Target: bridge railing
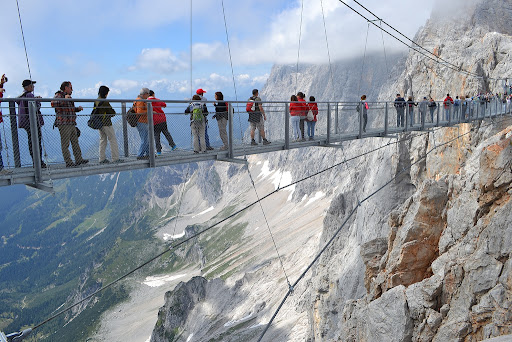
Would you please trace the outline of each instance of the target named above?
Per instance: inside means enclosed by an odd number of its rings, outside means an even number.
[[[489,101],[475,99],[471,101],[462,101],[460,105],[446,105],[441,102],[436,102],[436,107],[426,107],[419,104],[396,110],[393,102],[368,102],[367,122],[365,127],[363,111],[357,111],[360,102],[317,102],[319,110],[315,127],[314,140],[329,144],[334,142],[371,136],[380,136],[413,130],[422,130],[437,126],[446,126],[511,113],[511,102],[504,102],[497,98],[493,98]],[[0,132],[3,148],[2,155],[4,168],[9,170],[17,168],[32,168],[37,170],[49,165],[56,167],[66,167],[58,128],[54,128],[55,110],[51,105],[52,98],[40,98],[29,101],[29,124],[20,125],[19,109],[13,98],[6,98],[0,103],[4,119],[0,126]],[[165,136],[160,136],[161,152],[160,146],[155,143],[154,121],[156,117],[153,106],[153,100],[144,100],[148,107],[148,136],[150,152],[148,158],[150,166],[154,166],[156,158],[167,157],[181,157],[193,154],[189,115],[184,113],[190,101],[171,101],[161,100],[167,105],[163,110],[168,130],[172,138],[168,140]],[[135,100],[107,99],[117,114],[112,119],[112,125],[117,142],[120,158],[135,160],[139,153],[141,141],[138,131],[127,123],[127,112]],[[290,121],[288,101],[261,102],[267,116],[265,123],[266,137],[275,144],[280,143],[284,149],[301,142],[294,141],[293,129]],[[89,165],[102,162],[99,148],[100,132],[87,126],[96,99],[59,99],[63,101],[74,101],[76,107],[82,106],[83,110],[77,113],[76,126],[80,131],[79,144],[83,159],[89,159]],[[245,101],[227,101],[229,105],[228,136],[229,141],[227,157],[233,157],[235,149],[251,149],[248,118]],[[223,144],[220,138],[217,120],[213,118],[215,112],[214,101],[208,101],[208,143],[218,151]],[[110,162],[113,158],[110,146],[106,146],[105,157]],[[304,138],[309,141],[307,123],[304,122]],[[403,109],[403,125],[397,122]],[[73,160],[78,163],[77,157],[72,149],[67,149],[74,155]],[[39,126],[39,116],[43,119],[45,125]],[[260,144],[261,140],[257,131],[256,139]],[[26,123],[26,117],[21,119]],[[174,143],[177,147],[173,150]]]

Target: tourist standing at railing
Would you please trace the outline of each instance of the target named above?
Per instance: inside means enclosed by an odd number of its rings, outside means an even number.
[[[205,104],[201,102],[201,96],[196,94],[192,98],[193,102],[186,108],[185,113],[190,113],[190,124],[193,141],[194,154],[199,152],[206,153],[205,132],[205,124],[206,120],[204,114],[208,112]]]
[[[418,103],[414,102],[412,96],[409,96],[407,101],[407,105],[409,113],[409,118],[410,122],[409,124],[411,127],[414,123],[414,107],[418,105]]]
[[[305,100],[305,96],[302,92],[298,92],[297,95],[298,100],[300,105],[302,109],[302,113],[300,117],[299,125],[300,125],[301,136],[301,140],[303,141],[307,140],[305,138],[305,125],[307,110],[307,104]]]
[[[394,102],[394,106],[396,110],[397,114],[397,127],[404,127],[405,123],[405,119],[404,114],[406,104],[404,98],[399,95],[401,94],[396,94],[396,97]]]
[[[205,135],[206,149],[209,150],[214,150],[214,149],[210,144],[208,133],[207,128],[208,130],[208,111],[206,103],[207,99],[203,94],[207,92],[200,88],[196,90],[196,95],[200,95],[201,101],[204,105],[206,109],[205,116]]]
[[[458,96],[457,95],[454,101],[453,108],[453,120],[457,120],[460,114],[460,106],[461,102]]]
[[[249,100],[255,101],[255,111],[249,112],[249,116],[248,120],[250,124],[251,145],[259,145],[255,140],[255,131],[257,128],[263,140],[263,145],[267,145],[271,142],[267,140],[265,136],[264,125],[264,121],[266,121],[266,115],[263,109],[258,89],[253,89],[252,92],[253,96]]]
[[[300,120],[302,113],[303,109],[301,104],[299,103],[298,102],[298,97],[295,95],[291,95],[289,107],[289,111],[291,119],[293,139],[291,140],[296,141],[300,141],[301,139]]]
[[[147,112],[147,105],[145,101],[136,101],[133,103],[133,107],[137,115],[137,128],[141,140],[141,144],[139,150],[137,158],[139,160],[145,160],[149,159],[149,132]],[[146,100],[149,96],[149,88],[142,88],[139,95],[136,100]]]
[[[424,124],[426,120],[426,116],[427,112],[428,102],[427,97],[423,97],[423,99],[419,104],[420,120],[422,124]]]
[[[20,95],[16,101],[18,105],[18,127],[22,128],[26,131],[28,139],[28,145],[30,154],[33,161],[33,150],[31,132],[30,126],[29,109],[29,103],[30,99],[41,98],[40,96],[35,97],[33,93],[34,89],[34,85],[37,81],[27,80],[22,81],[22,85],[24,92]],[[47,167],[42,158],[42,148],[41,141],[42,137],[41,128],[44,124],[44,120],[40,110],[41,104],[39,101],[36,101],[37,111],[37,130],[38,136],[39,152],[41,163],[42,169]]]
[[[4,168],[3,161],[1,153],[2,149],[2,145],[1,134],[0,135],[0,175],[3,175],[11,173],[12,171],[5,169]],[[5,90],[3,87],[4,85],[8,80],[4,73],[1,77],[0,82],[0,102]],[[3,121],[3,118],[1,108],[0,106],[0,123],[4,122]]]
[[[172,150],[176,150],[176,146],[170,133],[168,130],[165,113],[162,108],[166,108],[166,103],[162,101],[158,101],[159,99],[155,97],[155,94],[153,90],[150,90],[148,100],[158,100],[152,103],[153,108],[154,130],[154,135],[156,147],[156,155],[161,155],[162,147],[160,137],[161,134],[163,134],[167,140]]]
[[[216,114],[212,117],[217,120],[219,132],[220,137],[224,145],[219,150],[228,150],[228,136],[226,128],[229,117],[228,112],[228,103],[223,101],[223,92],[215,92],[215,100],[219,102],[213,104],[216,110]]]
[[[309,99],[309,103],[307,105],[308,110],[306,116],[308,120],[307,119],[307,131],[309,138],[309,140],[314,140],[316,121],[317,123],[318,108],[315,97],[310,95]],[[313,117],[313,120],[309,120],[311,118],[310,111]]]
[[[55,109],[56,115],[54,126],[58,128],[61,139],[61,148],[66,167],[72,167],[74,166],[88,163],[88,159],[83,159],[78,139],[78,132],[76,126],[76,113],[83,110],[82,106],[75,107],[74,101],[62,101],[59,99],[71,99],[71,95],[73,91],[71,82],[66,81],[61,84],[60,90],[55,93],[54,99],[51,103],[51,106]],[[70,142],[72,147],[75,162],[74,164],[71,158],[69,148]]]
[[[366,132],[366,128],[368,120],[368,111],[369,107],[367,102],[366,101],[367,96],[366,95],[362,95],[361,98],[360,108],[362,109],[363,125],[363,132]]]
[[[431,121],[433,124],[434,120],[434,113],[436,109],[437,105],[435,101],[432,97],[430,97],[428,105],[430,113]]]
[[[466,119],[467,115],[468,107],[468,96],[466,95],[467,96],[462,96],[461,105],[461,118],[462,120]]]
[[[106,146],[109,141],[110,145],[112,161],[116,163],[121,161],[119,158],[119,152],[117,140],[111,119],[116,113],[108,101],[106,101],[109,91],[107,86],[103,85],[99,87],[98,96],[98,100],[94,104],[95,108],[97,108],[97,114],[101,116],[103,126],[98,129],[100,137],[99,144],[99,163],[108,165],[109,161],[106,157]]]
[[[450,94],[447,94],[447,95],[443,102],[444,110],[444,120],[449,120],[450,112],[450,110],[453,104],[454,104],[454,100],[450,97]]]

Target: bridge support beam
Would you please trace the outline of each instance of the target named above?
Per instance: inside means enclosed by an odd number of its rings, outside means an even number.
[[[122,120],[123,140],[124,154],[125,158],[129,158],[129,148],[128,137],[127,122],[127,118],[126,103],[122,101],[121,105],[122,111]]]
[[[331,110],[330,103],[328,103],[327,106],[327,133],[326,144],[330,144],[331,140]]]
[[[42,172],[41,163],[41,153],[38,139],[39,133],[38,134],[39,126],[38,128],[37,110],[37,106],[35,101],[29,101],[28,103],[29,117],[31,137],[32,151],[32,155],[33,163],[35,171],[34,170],[35,182],[36,184],[40,183],[42,179],[41,170]]]
[[[153,109],[152,102],[147,102],[147,113],[148,129],[149,151],[149,159],[150,167],[155,167],[155,149],[154,130]]]
[[[290,121],[289,106],[286,104],[284,104],[285,109],[284,114],[284,118],[285,138],[285,142],[284,147],[287,151],[290,147],[290,133],[289,135],[290,127]]]
[[[231,103],[229,101],[228,104],[228,109],[227,107],[228,113],[228,153],[229,159],[233,159],[234,158],[233,139],[233,113],[234,109]]]

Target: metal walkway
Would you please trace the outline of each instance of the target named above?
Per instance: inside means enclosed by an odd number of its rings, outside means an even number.
[[[19,148],[28,144],[18,135],[25,130],[16,128],[17,119],[16,110],[13,99],[5,99],[4,103],[9,101],[9,116],[4,115],[4,128],[0,127],[2,135],[4,167],[10,173],[0,175],[0,186],[23,184],[47,191],[53,191],[52,181],[63,179],[188,163],[195,163],[203,161],[220,161],[240,163],[246,163],[244,156],[313,146],[334,147],[341,142],[372,137],[387,137],[409,131],[427,131],[434,127],[454,126],[460,123],[491,118],[511,113],[511,105],[494,98],[491,102],[473,101],[457,106],[445,107],[441,101],[432,113],[427,109],[425,114],[415,107],[409,114],[409,108],[404,108],[404,127],[397,127],[397,113],[393,102],[369,102],[368,121],[365,131],[363,115],[355,110],[358,103],[326,102],[318,102],[319,112],[314,140],[294,141],[289,119],[289,102],[262,102],[263,106],[269,118],[264,127],[271,144],[254,146],[250,145],[247,130],[247,113],[245,113],[245,102],[229,102],[230,107],[228,125],[229,149],[219,150],[221,144],[216,129],[216,120],[210,117],[214,114],[213,102],[207,102],[210,111],[209,128],[210,140],[215,149],[204,153],[194,153],[192,148],[188,115],[184,117],[183,112],[188,105],[187,101],[166,101],[167,107],[165,111],[170,131],[177,141],[179,148],[173,151],[169,148],[163,148],[161,155],[155,156],[155,144],[150,144],[149,160],[137,160],[136,155],[140,139],[135,129],[127,125],[126,116],[126,108],[132,105],[133,100],[109,100],[120,118],[113,125],[116,131],[122,162],[116,163],[100,164],[98,157],[98,134],[86,125],[94,99],[72,99],[78,105],[83,105],[85,114],[78,115],[77,125],[82,131],[80,139],[83,156],[91,161],[87,164],[73,167],[66,167],[63,161],[58,131],[50,128],[55,116],[52,108],[47,106],[52,99],[37,99],[41,104],[41,111],[46,123],[42,128],[42,156],[48,168],[34,167],[28,149]],[[39,165],[37,131],[30,126],[35,159],[35,165]],[[29,106],[31,122],[36,122],[36,104],[33,100]],[[148,100],[148,113],[153,114],[152,102]],[[149,141],[154,141],[154,132],[149,128]],[[149,127],[153,127],[152,115],[148,115]],[[5,127],[10,126],[10,136]],[[239,132],[235,132],[234,127],[239,127]]]

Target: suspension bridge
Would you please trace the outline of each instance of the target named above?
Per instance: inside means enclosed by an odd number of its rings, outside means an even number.
[[[17,116],[12,99],[6,99],[10,104],[10,113],[3,125],[4,149],[7,155],[4,161],[6,172],[0,176],[0,187],[21,184],[52,192],[53,181],[71,178],[205,161],[218,161],[238,163],[246,163],[245,156],[308,147],[336,147],[344,141],[374,137],[395,137],[400,133],[411,131],[427,131],[435,127],[452,126],[462,123],[511,114],[511,105],[495,97],[489,102],[473,101],[460,106],[446,105],[439,101],[434,111],[404,108],[404,124],[397,127],[397,113],[394,102],[369,102],[368,119],[365,127],[363,113],[356,110],[358,103],[336,102],[318,102],[319,112],[314,138],[297,140],[293,136],[290,123],[289,102],[261,102],[268,117],[265,129],[271,140],[269,145],[251,145],[246,122],[245,102],[229,102],[228,139],[228,149],[220,149],[216,120],[210,117],[209,128],[213,149],[205,153],[194,153],[190,137],[189,118],[182,112],[188,103],[184,101],[166,101],[168,110],[166,116],[170,131],[178,145],[176,150],[164,146],[163,153],[156,155],[152,104],[152,100],[144,100],[148,103],[149,142],[149,159],[139,161],[136,154],[141,138],[135,134],[136,130],[128,125],[126,108],[133,102],[126,100],[110,100],[119,113],[113,121],[122,158],[120,163],[100,163],[98,153],[99,135],[86,125],[89,114],[78,115],[77,126],[82,131],[79,140],[84,158],[91,161],[86,164],[67,168],[61,153],[60,140],[51,126],[55,114],[43,115],[48,123],[39,128],[36,124],[30,126],[33,152],[29,149],[25,132],[17,129]],[[32,122],[36,122],[37,111],[35,101],[31,101],[28,112]],[[39,99],[43,113],[52,99]],[[90,109],[90,99],[72,100]],[[40,146],[36,141],[41,128],[42,142]]]

